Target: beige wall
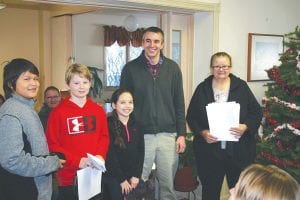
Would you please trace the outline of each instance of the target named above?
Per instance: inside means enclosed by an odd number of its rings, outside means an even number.
[[[0,11],[0,25],[1,29],[0,34],[0,62],[1,66],[0,75],[1,75],[0,82],[0,93],[4,94],[3,93],[3,85],[2,81],[3,73],[3,67],[5,66],[5,62],[18,57],[25,58],[31,61],[39,68],[41,75],[41,87],[40,92],[38,98],[38,107],[41,102],[41,97],[42,91],[44,87],[44,81],[45,77],[44,74],[45,65],[49,65],[49,39],[50,41],[49,32],[49,14],[46,12],[42,12],[35,10],[12,8],[6,8],[1,10]]]
[[[51,20],[52,30],[51,34],[52,38],[51,59],[52,60],[51,69],[52,80],[51,83],[59,89],[62,90],[67,90],[65,82],[65,72],[67,68],[71,63],[70,60],[72,56],[72,33],[71,28],[72,30],[71,20],[72,22],[71,16],[67,15],[65,16],[55,17]]]

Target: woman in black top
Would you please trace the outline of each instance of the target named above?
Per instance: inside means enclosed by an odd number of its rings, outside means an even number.
[[[229,188],[233,188],[237,181],[242,170],[254,161],[255,155],[255,137],[262,118],[262,112],[259,104],[245,81],[231,74],[232,64],[230,55],[224,52],[218,52],[212,56],[210,65],[211,75],[198,85],[194,93],[189,106],[187,114],[187,120],[188,124],[195,136],[193,142],[194,150],[197,162],[198,174],[202,184],[202,200],[219,200],[222,183],[225,175],[226,176]],[[228,130],[240,141],[236,142],[220,141],[210,132],[206,110],[206,106],[210,103],[215,102],[226,102],[233,101],[240,105],[239,127],[231,128]]]

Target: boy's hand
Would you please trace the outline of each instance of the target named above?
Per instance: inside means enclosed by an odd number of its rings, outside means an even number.
[[[96,157],[103,161],[104,162],[105,162],[104,158],[100,155],[96,155]]]
[[[60,168],[64,168],[63,167],[66,162],[66,160],[59,159],[60,164]]]
[[[85,168],[91,166],[92,166],[92,164],[88,158],[86,157],[82,157],[79,164],[79,168]]]

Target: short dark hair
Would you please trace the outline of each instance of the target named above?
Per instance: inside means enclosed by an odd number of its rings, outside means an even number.
[[[45,89],[44,93],[44,97],[49,90],[53,90],[57,91],[60,96],[60,91],[57,87],[53,86],[49,86]]]
[[[150,32],[156,33],[160,33],[162,36],[162,42],[164,42],[164,34],[163,30],[157,27],[156,27],[152,26],[154,27],[149,27],[146,29],[145,30],[143,33],[143,40],[144,38],[145,33]]]
[[[20,75],[25,72],[29,71],[29,72],[38,76],[39,76],[39,72],[37,67],[31,62],[30,61],[23,58],[16,58],[12,60],[7,64],[5,65],[3,73],[3,87],[5,94],[5,98],[7,99],[11,97],[13,92],[16,90],[16,82]]]

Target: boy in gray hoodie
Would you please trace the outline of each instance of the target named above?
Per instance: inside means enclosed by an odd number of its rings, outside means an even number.
[[[65,161],[60,159],[57,155],[49,155],[48,148],[42,125],[37,114],[34,109],[35,98],[38,92],[39,84],[38,78],[39,74],[38,70],[34,64],[27,60],[18,58],[13,60],[4,67],[3,80],[3,86],[7,100],[0,109],[0,161],[0,191],[1,199],[6,200],[17,200],[21,199],[40,200],[50,200],[52,191],[52,177],[51,173],[55,171],[62,166]]]

